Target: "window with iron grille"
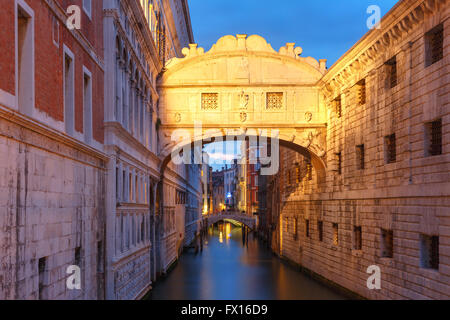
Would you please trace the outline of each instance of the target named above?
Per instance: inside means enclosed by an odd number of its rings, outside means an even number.
[[[342,154],[340,151],[339,153],[335,153],[336,168],[336,172],[340,175],[342,174]]]
[[[338,229],[338,225],[337,223],[333,223],[332,225],[333,233],[333,245],[337,246],[339,243]]]
[[[74,262],[74,266],[75,265],[81,268],[81,247],[77,247],[78,248],[75,248]]]
[[[202,93],[202,109],[205,110],[214,110],[218,109],[218,93]]]
[[[297,240],[298,234],[298,219],[296,218],[294,218],[294,231],[293,236],[294,240]]]
[[[356,86],[357,86],[357,97],[358,103],[359,105],[363,105],[366,104],[366,82],[364,78],[363,80],[359,81]]]
[[[38,300],[44,300],[48,299],[48,282],[47,261],[47,257],[43,257],[38,260]]]
[[[381,256],[385,258],[393,258],[393,231],[391,230],[381,229]]]
[[[306,176],[309,181],[311,181],[313,178],[312,171],[312,167],[313,169],[311,162],[309,161],[307,161],[306,166]]]
[[[266,104],[266,108],[270,110],[271,109],[282,109],[283,107],[283,98],[284,96],[282,92],[269,92],[268,94],[267,92]]]
[[[357,250],[362,250],[362,227],[360,226],[354,226],[354,249]]]
[[[324,241],[323,240],[323,221],[320,221],[319,219],[318,224],[318,237],[320,242]]]
[[[335,112],[337,117],[340,118],[342,117],[342,103],[341,96],[339,96],[333,101]]]
[[[310,222],[307,218],[305,221],[305,231],[306,237],[308,237],[309,239],[310,235]]]
[[[357,166],[358,170],[362,170],[365,169],[365,147],[363,143],[362,145],[360,145],[356,146],[356,158]]]
[[[385,63],[387,68],[388,82],[388,88],[393,88],[397,86],[397,64],[396,57],[394,57]]]
[[[439,236],[430,236],[421,234],[423,235],[420,236],[421,244],[420,248],[421,252],[420,256],[421,260],[421,267],[424,268],[434,269],[439,270]]]
[[[385,160],[387,164],[393,163],[396,162],[396,138],[395,134],[393,134],[385,137]]]
[[[428,31],[425,36],[426,46],[425,44],[426,52],[426,65],[427,67],[443,59],[443,49],[444,33],[443,24],[441,24]]]
[[[442,119],[440,119],[435,121],[427,123],[425,126],[425,138],[426,156],[434,156],[442,154]]]

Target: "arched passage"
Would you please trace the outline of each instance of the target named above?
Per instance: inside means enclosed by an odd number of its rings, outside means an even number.
[[[295,138],[288,141],[286,137],[279,137],[275,139],[270,135],[258,135],[240,132],[241,133],[230,133],[230,135],[224,135],[220,133],[217,135],[206,134],[190,138],[188,131],[182,131],[183,137],[182,141],[174,141],[164,149],[161,153],[161,164],[160,171],[163,177],[165,169],[175,155],[177,161],[181,161],[184,154],[187,150],[193,154],[199,149],[202,150],[204,145],[225,141],[236,141],[252,140],[256,143],[261,143],[261,140],[266,143],[268,155],[264,161],[270,161],[270,165],[274,165],[275,174],[279,165],[272,162],[279,161],[278,154],[271,154],[274,152],[279,154],[279,147],[284,147],[297,152],[310,161],[317,176],[318,183],[325,181],[326,170],[326,166],[323,158],[325,153],[321,146],[321,134],[325,138],[325,129],[316,129],[305,132],[303,137],[295,141]],[[197,156],[198,162],[194,164],[201,164],[202,158]],[[192,162],[191,156],[185,158]]]

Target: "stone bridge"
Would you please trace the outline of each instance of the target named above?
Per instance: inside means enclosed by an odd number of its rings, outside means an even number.
[[[255,230],[257,225],[257,217],[244,214],[241,214],[237,212],[225,212],[225,213],[210,215],[204,217],[204,220],[208,227],[220,221],[231,220],[233,220],[242,223],[248,227],[252,230]]]

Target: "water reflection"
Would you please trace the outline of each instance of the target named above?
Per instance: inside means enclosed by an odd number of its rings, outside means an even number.
[[[204,242],[204,249],[202,253],[187,252],[181,258],[178,264],[166,278],[158,282],[150,295],[150,299],[160,300],[185,299],[202,300],[206,299],[219,300],[280,299],[284,300],[311,299],[343,299],[343,297],[328,288],[313,280],[278,259],[256,239],[250,234],[244,239],[242,228],[229,223],[224,223],[208,230],[208,237]]]

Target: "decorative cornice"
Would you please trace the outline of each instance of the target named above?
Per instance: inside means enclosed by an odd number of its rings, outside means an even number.
[[[431,15],[442,9],[446,5],[446,0],[403,0],[398,3],[382,19],[380,29],[374,29],[370,31],[334,64],[319,82],[318,85],[325,89],[323,91],[325,99],[332,99],[341,91],[343,86],[350,80],[355,71],[363,71],[365,66],[376,61],[380,56],[379,52],[386,52],[390,47],[399,42],[413,29],[425,19],[426,15]]]
[[[106,162],[110,159],[106,154],[76,139],[50,127],[47,125],[34,119],[32,119],[20,113],[0,104],[0,117],[21,127],[25,128],[40,135],[65,145],[71,148],[90,156]],[[2,132],[0,135],[26,143],[22,137],[9,136]],[[72,157],[76,162],[81,160]],[[48,149],[51,152],[56,153],[56,151]],[[41,147],[39,148],[45,149],[45,147]],[[71,157],[66,155],[65,155],[67,157]]]

